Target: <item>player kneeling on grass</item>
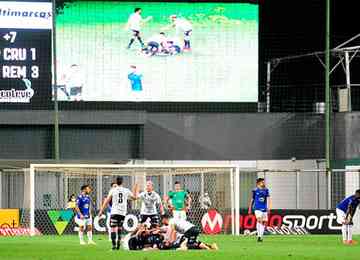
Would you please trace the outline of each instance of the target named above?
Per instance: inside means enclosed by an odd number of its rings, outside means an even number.
[[[342,225],[342,231],[343,243],[351,245],[352,244],[356,244],[356,243],[352,238],[352,231],[353,223],[352,221],[355,214],[356,210],[360,203],[360,189],[356,190],[355,194],[348,197],[344,199],[337,205],[336,210],[337,218],[337,222]]]
[[[215,243],[210,245],[202,242],[198,240],[198,237],[200,233],[200,230],[193,224],[188,221],[184,220],[174,219],[169,219],[169,216],[165,214],[163,217],[162,222],[165,225],[169,225],[172,231],[180,234],[182,235],[179,246],[180,247],[176,249],[179,250],[197,249],[212,250],[218,250],[218,246]],[[174,235],[171,236],[174,237]]]
[[[85,227],[87,230],[88,244],[95,244],[95,243],[92,238],[92,225],[91,208],[92,202],[91,204],[91,199],[89,195],[90,194],[92,190],[90,186],[88,185],[83,185],[81,188],[81,192],[78,197],[77,197],[75,210],[77,213],[75,220],[76,223],[79,227],[79,237],[81,246],[86,244],[84,240],[84,233]]]
[[[262,242],[265,229],[268,219],[268,212],[270,212],[271,204],[270,194],[268,188],[266,188],[265,181],[263,178],[258,178],[256,182],[256,189],[253,190],[252,193],[251,199],[249,204],[248,213],[251,216],[252,212],[253,209],[257,220],[257,230],[258,242]]]

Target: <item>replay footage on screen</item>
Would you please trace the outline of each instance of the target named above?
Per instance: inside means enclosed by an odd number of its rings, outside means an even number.
[[[65,101],[183,102],[258,102],[258,5],[248,3],[200,2],[171,2],[71,1],[58,11],[56,22],[57,78],[58,100]]]

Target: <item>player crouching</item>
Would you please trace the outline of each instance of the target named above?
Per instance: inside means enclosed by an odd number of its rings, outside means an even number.
[[[353,221],[352,221],[355,214],[356,210],[360,203],[360,189],[356,190],[354,195],[352,195],[344,199],[337,205],[336,210],[337,218],[337,222],[342,225],[342,233],[343,243],[347,245],[351,245],[356,244],[356,241],[352,240],[352,233]]]
[[[146,48],[143,49],[143,53],[147,56],[162,55],[173,55],[177,54],[181,52],[181,48],[177,42],[175,40],[167,38],[164,32],[160,32],[160,33],[153,36],[147,41]]]
[[[169,226],[171,231],[171,238],[175,238],[178,234],[179,238],[172,242],[172,246],[174,249],[181,250],[195,249],[199,250],[203,249],[204,250],[218,250],[218,247],[216,243],[211,244],[207,244],[202,242],[198,240],[198,238],[200,231],[196,226],[188,221],[184,220],[179,220],[169,219],[169,216],[165,214],[162,219],[163,226]]]

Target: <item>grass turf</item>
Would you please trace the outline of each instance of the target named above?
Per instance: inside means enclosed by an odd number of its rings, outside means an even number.
[[[31,259],[41,260],[45,259],[56,260],[76,259],[74,260],[109,259],[164,260],[211,259],[229,260],[244,259],[309,259],[359,259],[360,251],[360,244],[355,246],[343,246],[340,241],[340,236],[321,235],[299,236],[267,236],[262,244],[255,242],[255,237],[237,237],[221,235],[222,236],[202,237],[203,242],[217,242],[220,248],[220,251],[190,251],[184,252],[176,251],[148,252],[118,251],[114,252],[110,251],[110,245],[105,236],[95,236],[96,246],[92,246],[88,245],[84,246],[79,245],[77,236],[43,236],[31,238],[29,237],[0,237],[0,260],[15,259],[20,259],[24,260]],[[360,236],[354,238],[360,239]]]

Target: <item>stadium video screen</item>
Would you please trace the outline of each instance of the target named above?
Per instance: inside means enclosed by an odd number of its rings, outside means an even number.
[[[57,30],[57,77],[58,99],[64,101],[119,101],[172,102],[257,102],[258,96],[258,5],[248,3],[192,2],[140,2],[118,1],[70,1],[58,14],[56,22]]]
[[[8,106],[13,103],[23,107],[43,103],[51,98],[51,40],[52,18],[52,4],[44,2],[29,2],[7,1],[0,1],[0,102],[1,106]]]

